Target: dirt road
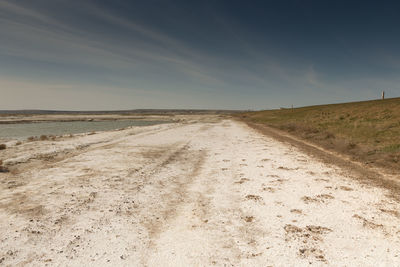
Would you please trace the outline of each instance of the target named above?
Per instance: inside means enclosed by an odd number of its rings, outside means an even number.
[[[347,175],[346,171],[334,166],[329,166],[301,152],[292,146],[261,135],[240,122],[211,118],[189,122],[169,124],[107,132],[52,141],[27,142],[0,152],[0,156],[11,169],[11,173],[0,173],[0,265],[139,266],[299,266],[311,264],[341,266],[400,266],[400,205],[383,189],[361,184]]]

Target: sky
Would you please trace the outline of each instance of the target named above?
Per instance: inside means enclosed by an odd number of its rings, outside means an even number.
[[[197,1],[181,0],[145,0],[141,1],[103,0],[0,0],[0,109],[110,110],[154,108],[227,109],[249,109],[254,110],[366,100],[379,98],[383,89],[388,97],[400,97],[400,2],[396,1],[286,0],[272,1],[201,0]]]

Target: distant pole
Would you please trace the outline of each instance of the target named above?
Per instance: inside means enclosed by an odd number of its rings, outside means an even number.
[[[382,92],[382,100],[384,100],[385,96],[385,92],[383,90]]]

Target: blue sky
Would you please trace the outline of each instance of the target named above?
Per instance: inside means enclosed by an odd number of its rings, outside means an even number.
[[[364,100],[378,98],[382,89],[388,97],[400,96],[400,4],[394,1],[250,1],[167,1],[116,1],[94,0],[90,1],[48,0],[0,0],[0,109],[41,109],[86,110],[159,108],[262,109]]]

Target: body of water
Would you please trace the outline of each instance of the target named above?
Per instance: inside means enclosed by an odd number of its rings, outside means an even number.
[[[118,129],[133,126],[146,126],[164,123],[168,123],[168,121],[155,121],[133,120],[108,120],[106,121],[81,121],[59,122],[47,122],[27,123],[5,124],[0,124],[0,139],[10,140],[11,139],[25,139],[31,136],[50,135],[60,135],[82,133],[96,131],[104,131]]]

